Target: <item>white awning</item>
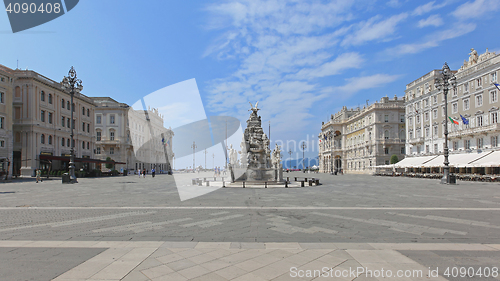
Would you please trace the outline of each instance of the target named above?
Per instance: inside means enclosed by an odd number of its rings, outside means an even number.
[[[493,151],[493,152],[481,158],[469,163],[470,168],[471,167],[485,167],[496,166],[500,166],[500,151]]]
[[[449,161],[449,166],[454,167],[471,167],[470,163],[480,158],[484,157],[490,153],[486,152],[488,153],[468,153],[454,154],[450,154],[448,159]],[[444,157],[443,155],[439,155],[439,156],[432,160],[424,164],[423,167],[429,168],[430,167],[443,167],[444,165]]]
[[[411,157],[407,157],[395,164],[396,168],[416,168],[420,167],[425,163],[437,157],[436,155],[432,155],[434,156],[429,156]]]

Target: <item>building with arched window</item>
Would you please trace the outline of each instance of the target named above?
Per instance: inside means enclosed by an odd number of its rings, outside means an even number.
[[[342,110],[332,115],[328,122],[323,122],[319,139],[319,153],[320,171],[327,173],[343,171],[345,173],[375,173],[375,166],[388,164],[392,155],[396,155],[400,159],[404,158],[405,136],[404,99],[398,99],[395,95],[394,100],[384,96],[381,101],[362,108],[350,109],[344,106]]]
[[[12,112],[8,115],[12,117],[11,125],[12,147],[12,175],[34,176],[34,170],[39,168],[47,170],[65,170],[70,152],[69,140],[71,128],[69,105],[70,94],[62,90],[61,84],[34,71],[30,70],[13,69],[0,65],[0,92],[6,91],[6,96],[13,96],[6,106]],[[92,124],[90,117],[77,111],[74,115],[74,123],[79,124],[84,123],[89,125],[88,131],[86,124],[84,129],[79,126],[75,126],[74,136],[76,144],[89,143],[89,147],[79,145],[75,146],[75,158],[92,158],[95,140],[92,135],[94,131],[89,129]],[[81,93],[74,95],[74,102],[77,107],[84,107],[93,112],[95,107],[91,99]],[[88,168],[88,164],[81,162],[76,162],[77,169]],[[2,132],[0,128],[0,155],[1,149]],[[2,107],[0,103],[0,118],[2,113]],[[56,161],[50,159],[61,159]],[[8,84],[8,88],[4,86]]]

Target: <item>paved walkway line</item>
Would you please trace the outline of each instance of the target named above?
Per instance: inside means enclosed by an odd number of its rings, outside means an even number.
[[[169,206],[147,207],[128,206],[126,207],[0,207],[0,211],[5,210],[31,210],[29,209],[38,210],[403,210],[426,211],[500,211],[500,208],[483,208],[443,207],[319,207],[312,206],[310,207],[290,207],[242,206]]]

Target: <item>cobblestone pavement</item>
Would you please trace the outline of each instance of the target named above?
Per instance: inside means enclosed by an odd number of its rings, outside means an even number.
[[[339,176],[316,174],[291,173],[284,176],[318,177],[323,185],[300,188],[221,188],[202,196],[180,202],[173,177],[165,175],[143,178],[133,176],[92,179],[82,178],[76,185],[62,185],[57,179],[43,182],[25,181],[0,184],[0,261],[1,280],[151,280],[182,280],[198,278],[202,280],[294,280],[290,268],[311,269],[354,267],[370,265],[395,269],[427,268],[439,267],[440,278],[457,279],[452,276],[445,276],[445,268],[457,265],[464,267],[500,267],[500,185],[496,183],[461,182],[457,185],[442,185],[436,180],[345,175]],[[370,279],[366,274],[341,279],[356,280]],[[184,175],[187,177],[212,177],[208,174]],[[424,274],[423,279],[439,279]],[[406,280],[420,279],[401,277]]]

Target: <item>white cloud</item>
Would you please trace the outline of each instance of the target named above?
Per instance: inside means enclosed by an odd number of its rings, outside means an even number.
[[[471,1],[463,4],[458,7],[452,14],[459,19],[465,19],[480,18],[484,16],[485,14],[490,13],[497,11],[500,7],[500,1],[496,0],[474,0],[476,1]]]
[[[427,18],[428,19],[423,19],[418,22],[418,27],[422,28],[428,26],[433,26],[437,27],[443,25],[443,21],[441,17],[440,16],[436,14],[437,15],[432,15]]]
[[[411,54],[418,53],[425,50],[430,48],[439,46],[442,41],[462,36],[475,30],[477,24],[455,24],[452,28],[436,32],[430,35],[421,43],[403,44],[387,49],[383,53],[384,57],[389,58],[394,58],[406,54]]]
[[[401,4],[399,0],[388,0],[390,1],[386,2],[386,5],[392,7],[392,8],[396,8],[401,6]]]
[[[419,16],[441,8],[447,5],[449,1],[443,1],[439,4],[435,4],[436,1],[432,1],[418,7],[413,11],[412,15],[416,15]]]
[[[352,68],[360,68],[364,60],[360,54],[354,52],[352,53],[347,53],[339,55],[335,60],[325,63],[315,68],[307,68],[302,69],[293,76],[299,79],[307,79],[323,77],[335,75],[340,73],[344,70]]]
[[[379,87],[392,82],[399,78],[399,75],[375,74],[375,75],[359,77],[355,77],[347,79],[347,83],[345,85],[335,88],[335,90],[344,93],[349,94],[353,94],[362,90],[364,90]]]
[[[408,17],[408,13],[401,13],[401,14],[393,16],[385,20],[379,21],[380,16],[376,16],[364,22],[357,24],[355,32],[346,36],[342,43],[343,46],[352,45],[359,45],[365,43],[369,41],[385,39],[395,33],[396,28],[399,23]]]

